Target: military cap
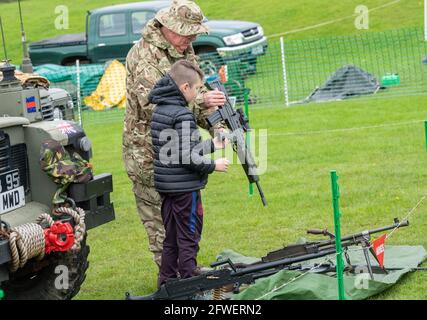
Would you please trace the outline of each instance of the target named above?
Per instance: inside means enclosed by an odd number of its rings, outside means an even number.
[[[208,28],[202,24],[204,17],[200,8],[194,1],[186,0],[174,0],[170,7],[161,10],[156,14],[155,19],[161,23],[162,25],[176,33],[183,36],[195,35],[208,32]]]

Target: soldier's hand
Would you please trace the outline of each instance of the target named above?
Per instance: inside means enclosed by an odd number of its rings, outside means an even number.
[[[214,91],[209,91],[204,94],[204,103],[207,108],[212,108],[220,106],[223,106],[225,103],[225,97],[224,93],[218,90],[212,90]]]

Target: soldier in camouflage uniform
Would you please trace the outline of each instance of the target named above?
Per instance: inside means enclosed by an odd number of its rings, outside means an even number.
[[[154,253],[154,260],[160,268],[163,243],[165,233],[161,216],[161,199],[154,186],[153,152],[150,131],[152,112],[155,106],[148,102],[148,95],[157,81],[169,71],[173,63],[181,59],[185,59],[197,65],[198,59],[190,43],[200,34],[209,31],[202,23],[204,17],[202,11],[193,1],[185,0],[174,0],[170,8],[159,11],[154,18],[148,22],[142,33],[142,38],[130,50],[126,59],[126,108],[123,135],[123,158],[128,175],[132,181],[138,212],[148,234],[150,252]],[[195,116],[198,125],[204,128],[209,128],[205,118],[216,107],[225,104],[224,95],[218,91],[209,91],[204,87],[199,93],[194,103],[189,106]]]

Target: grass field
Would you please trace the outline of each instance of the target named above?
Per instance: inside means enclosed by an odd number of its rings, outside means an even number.
[[[257,129],[268,129],[268,171],[260,177],[269,205],[264,209],[257,195],[247,198],[247,181],[240,167],[234,164],[228,174],[214,174],[203,194],[206,214],[199,264],[206,265],[215,260],[217,254],[227,248],[252,256],[260,256],[285,244],[293,242],[309,228],[333,228],[329,170],[336,169],[340,177],[343,234],[391,224],[394,217],[403,217],[427,191],[427,158],[422,120],[426,119],[427,96],[403,97],[304,105],[286,109],[282,107],[256,108],[251,111],[252,126]],[[89,124],[84,128],[94,144],[93,164],[97,173],[113,172],[114,186],[113,199],[116,211],[116,221],[90,231],[88,240],[91,247],[91,267],[77,299],[122,299],[126,290],[138,294],[148,294],[156,289],[156,268],[149,253],[146,234],[137,214],[130,182],[125,172],[121,158],[121,135],[122,125],[116,114],[110,121]],[[276,0],[265,2],[260,6],[258,0],[222,1],[198,1],[208,17],[259,21],[268,34],[295,29],[352,14],[358,2],[349,0],[337,2],[307,0],[287,2]],[[76,0],[69,4],[70,29],[59,31],[53,28],[54,8],[66,1],[52,0],[28,0],[23,3],[28,38],[33,41],[63,33],[84,32],[84,13],[89,9],[112,4],[103,0],[86,1]],[[423,4],[421,0],[408,0],[370,13],[370,30],[357,32],[383,31],[390,28],[420,26],[422,22]],[[410,218],[411,226],[395,233],[389,240],[389,244],[422,245],[427,248],[427,231],[426,202]],[[421,271],[407,276],[396,286],[376,298],[383,299],[427,299],[427,274]],[[0,10],[5,26],[9,54],[15,64],[20,62],[19,27],[16,2],[4,4],[0,3]],[[289,35],[292,39],[319,36],[333,36],[355,33],[353,18],[317,29]],[[372,8],[390,1],[366,0],[364,4]],[[321,131],[371,126],[375,127],[356,130]],[[401,123],[402,125],[374,126]]]
[[[258,197],[248,198],[246,181],[241,168],[234,164],[228,174],[214,174],[203,194],[206,214],[204,231],[199,258],[201,264],[206,265],[215,260],[216,254],[229,247],[246,255],[260,256],[287,243],[293,242],[309,228],[326,227],[333,231],[329,170],[336,169],[340,177],[343,234],[351,233],[392,223],[394,217],[403,218],[427,190],[427,158],[422,120],[426,118],[425,112],[426,96],[406,98],[319,104],[286,108],[254,109],[251,114],[252,125],[258,129],[268,129],[268,171],[260,177],[269,205],[264,209]],[[121,137],[121,123],[112,123],[100,125],[91,125],[85,129],[94,142],[94,165],[97,172],[113,172],[115,190],[113,196],[117,217],[116,221],[89,232],[89,242],[92,246],[91,267],[86,281],[79,295],[78,299],[122,299],[125,291],[130,290],[134,293],[147,294],[155,289],[156,269],[148,252],[147,238],[137,215],[130,183],[122,166],[120,145]],[[389,244],[422,245],[427,247],[426,229],[427,225],[426,202],[410,218],[411,226],[395,233],[390,239]],[[420,271],[405,277],[400,284],[379,297],[383,299],[427,299],[427,274]],[[320,133],[316,131],[399,123],[406,124],[366,129]],[[407,124],[414,120],[419,122]]]

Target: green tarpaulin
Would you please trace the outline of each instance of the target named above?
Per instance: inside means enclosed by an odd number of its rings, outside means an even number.
[[[46,64],[34,67],[34,72],[47,78],[51,82],[53,87],[60,87],[65,89],[73,95],[73,90],[69,90],[69,86],[77,86],[77,81],[76,66],[63,66],[51,64]],[[92,64],[88,65],[82,64],[80,67],[80,80],[81,96],[89,96],[96,88],[104,72],[104,64]]]
[[[418,266],[427,259],[427,253],[423,246],[390,246],[386,246],[384,263],[386,268],[402,268],[399,270],[391,270],[388,274],[374,273],[374,280],[371,280],[366,268],[366,264],[362,250],[358,247],[349,247],[349,254],[352,265],[361,266],[358,269],[359,274],[344,274],[345,290],[345,295],[347,300],[356,300],[365,299],[375,295],[387,289],[397,283],[402,276]],[[268,300],[328,300],[337,299],[337,281],[333,273],[326,274],[283,270],[272,276],[260,279],[238,294],[235,294],[230,298],[238,300],[255,300],[259,299]],[[218,255],[218,260],[222,260],[230,258],[234,263],[251,263],[260,260],[256,258],[243,256],[231,250],[227,250]],[[334,262],[334,255],[315,259],[305,262],[308,266],[317,263]],[[378,265],[371,256],[371,260],[373,267]]]

